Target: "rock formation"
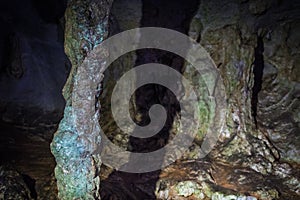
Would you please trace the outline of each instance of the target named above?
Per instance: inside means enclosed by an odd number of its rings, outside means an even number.
[[[67,1],[47,0],[42,3],[35,0],[18,1],[11,0],[0,2],[0,23],[4,29],[0,31],[0,148],[1,152],[0,181],[0,199],[185,199],[244,200],[299,199],[300,195],[300,127],[300,86],[299,55],[300,5],[298,0],[285,1],[257,0],[167,1],[159,0],[71,0]],[[165,168],[153,172],[133,174],[115,170],[102,163],[97,147],[101,145],[100,128],[113,143],[129,151],[140,152],[150,152],[163,147],[177,135],[180,117],[180,107],[175,97],[167,88],[151,84],[139,88],[130,100],[130,115],[138,125],[147,125],[149,121],[148,110],[154,104],[160,104],[168,109],[168,118],[164,127],[157,135],[150,138],[141,139],[127,135],[116,124],[111,112],[111,95],[117,81],[127,71],[139,65],[152,62],[168,65],[191,81],[199,95],[198,101],[200,126],[192,145],[180,159]],[[224,122],[217,145],[205,158],[199,158],[199,152],[209,126],[217,114],[207,92],[204,75],[199,73],[184,59],[169,52],[155,49],[145,49],[127,53],[119,58],[105,71],[101,68],[101,49],[97,48],[105,39],[126,30],[148,26],[161,27],[176,30],[191,37],[209,53],[225,86],[227,104]],[[184,88],[178,88],[188,93]]]

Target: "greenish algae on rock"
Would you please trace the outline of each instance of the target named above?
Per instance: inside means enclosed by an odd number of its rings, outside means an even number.
[[[55,171],[57,182],[59,198],[67,200],[72,199],[99,199],[99,193],[100,179],[98,175],[101,163],[100,155],[94,153],[101,140],[99,133],[98,120],[98,112],[95,108],[95,95],[97,87],[101,80],[101,65],[99,58],[94,58],[96,62],[90,63],[84,60],[88,53],[101,43],[108,34],[108,25],[107,18],[111,5],[111,1],[103,1],[89,0],[87,1],[69,0],[67,10],[65,16],[65,50],[72,64],[72,70],[63,91],[64,96],[67,102],[64,113],[64,117],[61,121],[51,144],[51,150],[55,157],[57,164]],[[98,83],[88,77],[94,76],[96,72]]]

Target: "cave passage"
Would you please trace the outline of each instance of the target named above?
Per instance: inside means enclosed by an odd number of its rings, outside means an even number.
[[[164,127],[159,133],[152,137],[143,139],[130,136],[129,143],[132,152],[151,152],[159,149],[163,147],[167,144],[170,132],[176,113],[180,113],[180,107],[175,95],[165,87],[154,84],[147,84],[137,89],[135,93],[135,102],[137,109],[141,116],[140,122],[136,122],[141,126],[147,125],[150,119],[148,115],[148,112],[152,105],[157,104],[163,105],[167,112],[167,119]],[[189,1],[189,5],[182,0],[176,1],[144,0],[142,3],[142,12],[141,27],[160,27],[172,29],[180,32],[186,34],[188,33],[189,25],[192,18],[197,10],[199,4],[198,0]],[[161,170],[145,173],[129,173],[118,171],[111,173],[107,179],[101,181],[101,199],[156,199],[155,194],[156,183],[159,178]],[[160,63],[171,67],[181,73],[183,69],[184,59],[169,52],[155,49],[145,49],[136,51],[137,57],[135,67],[147,63]],[[128,162],[134,162],[130,157]],[[155,160],[152,162],[160,162]]]
[[[71,65],[64,51],[64,36],[63,25],[60,20],[64,15],[67,4],[67,0],[47,0],[43,1],[31,0],[2,0],[0,6],[0,129],[0,199],[57,199],[57,192],[54,174],[55,161],[49,146],[57,126],[63,115],[65,102],[61,92],[70,70]]]
[[[254,84],[252,90],[252,97],[251,101],[252,115],[254,119],[254,122],[257,128],[257,109],[258,99],[258,95],[262,87],[262,83],[264,67],[264,59],[263,55],[264,49],[263,38],[260,36],[258,36],[257,41],[257,46],[255,49],[255,56],[253,72],[254,76]]]
[[[28,200],[85,199],[133,200],[172,199],[233,199],[262,200],[279,199],[300,200],[300,79],[299,56],[300,0],[281,1],[257,0],[213,0],[209,1],[193,0],[26,0],[1,0],[0,6],[0,199]],[[98,124],[112,142],[122,148],[132,152],[152,152],[166,146],[174,137],[180,116],[179,100],[168,88],[155,84],[148,84],[136,90],[129,103],[129,111],[133,120],[140,126],[149,125],[149,109],[156,104],[162,105],[167,112],[167,122],[157,135],[142,139],[122,132],[113,119],[111,108],[111,94],[118,80],[128,71],[142,64],[157,63],[171,67],[184,75],[201,95],[196,96],[200,112],[199,121],[201,125],[191,145],[181,159],[163,169],[146,173],[126,173],[105,166],[105,158],[93,153],[95,146],[85,145],[92,141],[100,145]],[[222,112],[209,104],[211,99],[202,85],[202,74],[198,74],[178,55],[158,49],[143,49],[127,53],[115,60],[104,73],[97,65],[89,66],[90,61],[102,61],[102,49],[95,48],[107,38],[124,31],[141,27],[161,27],[176,30],[198,41],[214,63],[219,63],[217,68],[225,88],[227,108]],[[207,133],[207,127],[213,120],[218,122],[216,113],[224,113],[224,125],[216,147],[203,159],[198,155]],[[141,77],[134,77],[132,83],[126,83],[126,89],[133,86],[135,80],[140,81]],[[125,157],[125,161],[136,166],[132,157]],[[177,87],[187,95],[191,91],[187,88]],[[156,164],[164,161],[148,158]],[[90,101],[82,101],[83,95]],[[120,97],[120,109],[124,103]],[[130,132],[132,127],[125,123]]]

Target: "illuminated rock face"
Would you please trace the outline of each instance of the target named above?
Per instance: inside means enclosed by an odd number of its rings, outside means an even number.
[[[225,84],[228,104],[228,109],[225,126],[218,145],[207,157],[208,161],[190,161],[196,158],[200,142],[195,141],[182,164],[176,164],[165,169],[161,174],[156,193],[158,197],[164,198],[178,196],[183,199],[187,196],[202,199],[298,199],[300,194],[298,169],[300,148],[299,139],[299,69],[299,37],[296,33],[300,26],[295,13],[299,12],[299,7],[287,2],[282,4],[270,1],[201,1],[199,8],[190,26],[189,35],[199,42],[211,55],[219,70]],[[200,80],[200,76],[194,73],[188,65],[184,74],[192,80]],[[179,172],[186,172],[178,177]],[[201,141],[201,133],[198,141]],[[206,115],[204,109],[202,114]]]
[[[299,71],[297,66],[299,62],[299,38],[296,34],[300,23],[293,19],[297,9],[292,7],[287,3],[278,4],[267,1],[202,1],[190,24],[188,34],[200,43],[209,53],[217,66],[225,84],[228,103],[226,123],[217,146],[204,160],[197,160],[198,152],[213,110],[207,102],[207,95],[199,100],[200,112],[200,119],[203,123],[193,145],[182,159],[159,172],[145,175],[103,174],[104,199],[116,196],[122,199],[134,198],[141,199],[148,195],[155,198],[194,199],[296,199],[299,195],[299,179],[297,169],[299,162]],[[97,118],[97,113],[94,108],[95,100],[93,90],[98,83],[89,80],[90,75],[98,70],[83,63],[84,57],[107,36],[108,21],[103,17],[108,15],[110,3],[102,1],[73,1],[69,2],[66,14],[65,49],[72,63],[72,71],[63,92],[67,102],[63,118],[53,140],[52,151],[57,160],[56,177],[58,181],[59,197],[63,199],[77,198],[88,199],[99,198],[98,192],[100,180],[98,175],[101,159],[96,155],[91,155],[94,149],[91,143],[99,144]],[[108,137],[125,148],[135,144],[115,126],[111,121],[108,111],[104,109],[102,123],[108,131]],[[162,8],[155,8],[155,3],[146,0],[142,2],[145,16],[141,17],[156,25],[157,19],[149,19],[157,14],[153,11],[162,12]],[[199,92],[203,91],[202,78],[187,65],[183,74],[197,84]],[[138,27],[138,23],[128,17],[114,16],[122,29]],[[131,54],[114,63],[115,67],[122,64],[122,70],[129,69],[137,55]],[[115,80],[121,70],[116,73],[112,71],[107,72],[104,89],[112,90]],[[108,104],[103,107],[109,109],[107,96],[103,96],[99,100]],[[143,97],[152,95],[144,89],[141,93]],[[78,95],[85,96],[86,102],[79,101]],[[161,145],[157,139],[152,146]],[[176,118],[172,127],[176,130]],[[169,95],[154,93],[158,96]],[[162,56],[157,52],[156,58]],[[140,12],[142,6],[137,6]],[[290,9],[289,14],[284,11]]]
[[[151,195],[152,181],[157,181],[155,193],[157,199],[184,199],[188,198],[197,199],[298,199],[300,194],[298,169],[300,148],[299,139],[299,37],[296,33],[300,26],[297,14],[299,10],[299,3],[292,6],[296,1],[289,3],[266,1],[238,1],[226,0],[224,1],[202,1],[189,26],[189,35],[199,42],[209,53],[217,66],[225,84],[228,104],[226,119],[226,123],[217,146],[204,160],[198,160],[199,147],[205,134],[206,125],[210,122],[207,118],[211,113],[205,95],[199,102],[201,110],[200,120],[204,121],[193,145],[181,160],[161,171],[158,178],[154,173],[146,174],[149,178],[139,175],[136,181],[130,181],[126,176],[114,173],[102,175],[105,179],[102,183],[105,190],[105,196],[114,195],[122,199],[121,193],[138,197],[141,193]],[[163,15],[157,2],[144,0],[143,5],[144,27],[146,19],[159,27],[158,16]],[[113,141],[124,147],[128,146],[128,140],[108,118],[103,118],[102,122],[107,130]],[[198,89],[201,93],[201,76],[193,71],[188,65],[183,72],[185,76],[199,85]],[[142,90],[143,97],[154,90]],[[113,181],[120,180],[120,186],[113,185]],[[133,188],[145,189],[137,193]],[[169,11],[165,11],[164,15],[168,17]],[[151,20],[151,15],[156,16],[156,19]],[[104,85],[104,90],[112,86]],[[129,181],[133,186],[127,187]],[[173,127],[176,131],[176,120]],[[160,58],[158,54],[155,59]],[[131,180],[136,177],[132,175]]]
[[[100,65],[89,65],[89,63],[83,63],[85,56],[105,38],[107,34],[107,16],[111,5],[111,1],[98,1],[94,0],[84,1],[69,1],[65,16],[66,20],[65,33],[65,37],[66,43],[65,48],[66,52],[70,59],[73,67],[68,80],[64,88],[64,96],[67,102],[64,113],[64,117],[60,122],[58,130],[55,134],[51,145],[51,149],[56,159],[57,164],[55,171],[58,189],[58,195],[60,199],[99,199],[99,190],[100,180],[97,174],[99,170],[101,163],[99,155],[92,154],[95,150],[95,145],[100,145],[100,140],[98,124],[98,115],[95,109],[95,93],[97,86],[96,80],[102,80],[99,78],[94,80],[89,77],[96,73],[101,77]]]

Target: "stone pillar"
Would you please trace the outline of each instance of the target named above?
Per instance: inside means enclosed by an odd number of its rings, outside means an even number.
[[[112,2],[112,0],[88,0],[84,1],[78,0],[70,0],[65,14],[65,51],[69,58],[72,64],[72,69],[66,84],[63,90],[63,94],[66,100],[66,106],[64,112],[64,116],[55,135],[51,144],[51,150],[56,159],[55,175],[57,180],[58,192],[59,199],[100,199],[99,193],[100,179],[98,175],[101,163],[100,156],[95,154],[95,148],[100,144],[100,140],[98,120],[98,112],[95,108],[95,101],[96,89],[98,84],[95,80],[101,80],[102,75],[99,69],[99,63],[92,63],[88,61],[84,61],[85,57],[99,44],[107,37],[108,31],[108,16]],[[94,79],[90,78],[92,74],[97,74],[98,78]]]

